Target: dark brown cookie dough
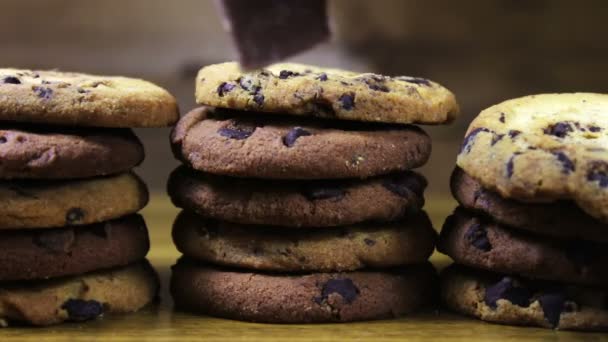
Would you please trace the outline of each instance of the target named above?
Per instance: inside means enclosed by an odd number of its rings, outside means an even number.
[[[430,137],[419,128],[414,126],[383,125],[370,123],[342,122],[263,115],[243,115],[239,112],[202,107],[192,111],[183,117],[173,131],[171,139],[175,156],[197,170],[220,175],[272,179],[305,179],[362,178],[412,169],[424,165],[431,154]]]
[[[452,265],[443,271],[441,275],[441,288],[443,301],[450,309],[486,321],[504,324],[536,326],[561,330],[575,330],[608,331],[608,292],[604,289],[598,289],[555,283],[532,281],[518,277],[507,276],[471,269],[458,265]]]
[[[442,230],[438,244],[438,250],[448,255],[458,263],[473,267],[509,274],[518,274],[533,278],[593,285],[608,285],[608,274],[604,271],[608,261],[608,245],[585,242],[578,240],[557,240],[536,236],[505,228],[484,218],[475,216],[460,208],[448,218]]]
[[[191,258],[216,264],[258,270],[295,272],[310,271],[349,271],[365,268],[381,268],[425,262],[434,250],[436,234],[428,217],[424,212],[397,222],[385,223],[366,223],[330,229],[289,230],[273,227],[235,224],[208,219],[183,211],[176,220],[173,229],[173,239],[179,251]]]
[[[148,234],[145,223],[142,217],[138,215],[132,215],[123,218],[78,228],[61,228],[53,229],[0,231],[0,281],[24,280],[53,278],[62,276],[79,274],[95,270],[121,266],[143,259],[147,253],[149,248]]]
[[[367,221],[390,221],[398,219],[409,213],[417,212],[424,204],[423,196],[426,180],[420,175],[410,171],[397,174],[364,180],[296,181],[291,181],[242,179],[210,175],[194,171],[182,166],[175,170],[169,178],[168,192],[176,206],[196,212],[204,216],[224,221],[247,224],[277,225],[287,227],[325,227],[352,224]]]
[[[608,242],[608,225],[597,220],[587,214],[572,201],[557,201],[549,203],[527,203],[505,198],[496,193],[483,188],[481,184],[465,173],[460,168],[456,168],[452,174],[451,183],[452,192],[457,201],[464,207],[489,216],[495,221],[505,225],[544,235],[555,237],[580,239],[594,241]]]
[[[24,125],[1,123],[0,128],[0,178],[6,179],[23,178],[58,179],[84,178],[114,174],[125,172],[140,164],[144,157],[144,149],[138,138],[128,129],[78,129],[49,126]]]
[[[409,313],[432,301],[435,295],[435,270],[428,264],[408,267],[399,270],[380,272],[363,271],[340,273],[317,273],[293,276],[274,274],[254,273],[221,269],[203,265],[197,265],[183,259],[172,269],[171,292],[177,307],[181,309],[227,318],[240,320],[273,323],[304,323],[343,322],[392,318]]]

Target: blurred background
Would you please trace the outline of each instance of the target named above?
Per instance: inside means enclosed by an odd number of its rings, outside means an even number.
[[[481,109],[509,98],[540,92],[586,91],[605,92],[608,67],[607,24],[608,2],[599,0],[528,0],[477,0],[446,1],[432,0],[330,0],[330,12],[335,33],[333,41],[297,57],[292,60],[327,66],[394,75],[422,76],[440,82],[455,93],[462,107],[463,116],[451,126],[426,128],[434,140],[432,161],[422,170],[430,180],[430,193],[437,195],[448,193],[448,179],[463,135],[469,122]],[[223,31],[212,0],[0,0],[0,66],[53,69],[132,76],[148,79],[168,89],[178,98],[183,113],[193,107],[194,77],[200,66],[233,59],[234,53],[229,36]],[[176,164],[169,150],[168,129],[150,129],[137,131],[147,148],[147,160],[139,172],[154,190],[164,191],[166,177]]]

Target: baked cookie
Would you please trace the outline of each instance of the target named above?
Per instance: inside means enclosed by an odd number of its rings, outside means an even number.
[[[305,230],[287,230],[274,227],[241,225],[207,219],[184,211],[177,218],[173,227],[173,239],[179,251],[191,258],[216,264],[256,270],[295,272],[308,271],[349,271],[365,268],[381,268],[425,262],[433,252],[435,243],[436,233],[426,213],[422,212],[403,221],[381,224],[361,224],[333,229]]]
[[[234,111],[203,107],[194,110],[182,118],[172,133],[171,140],[176,157],[195,169],[211,173],[231,176],[273,179],[306,179],[361,178],[416,168],[425,164],[431,154],[431,142],[428,135],[415,126],[391,126],[378,124],[350,122],[341,123],[327,120],[304,121],[290,117],[239,115]]]
[[[0,231],[0,281],[40,279],[52,278],[69,275],[74,275],[101,269],[122,266],[143,259],[146,255],[149,249],[148,233],[143,218],[138,215],[131,215],[120,219],[90,225],[85,227],[32,230],[22,230]]]
[[[537,326],[562,330],[595,330],[608,331],[608,294],[606,290],[554,283],[541,282],[469,269],[458,265],[452,265],[443,271],[441,275],[441,295],[444,302],[450,309],[486,321],[504,324]]]
[[[86,129],[60,128],[47,126],[21,125],[2,123],[0,129],[0,179],[27,178],[65,179],[72,178],[85,178],[125,172],[140,164],[144,157],[144,149],[141,143],[130,129]]]
[[[288,227],[324,227],[346,225],[368,221],[390,221],[402,218],[405,214],[417,212],[424,205],[423,192],[426,186],[425,177],[410,171],[393,175],[361,180],[306,181],[291,181],[242,179],[216,176],[193,171],[181,166],[174,171],[169,179],[168,192],[174,204],[178,207],[196,212],[203,216],[223,221],[248,224],[274,225]]]
[[[608,245],[586,242],[579,240],[558,240],[531,235],[519,231],[507,229],[484,218],[474,216],[459,208],[447,219],[440,236],[437,247],[439,251],[450,256],[455,262],[469,266],[509,274],[519,274],[530,278],[551,280],[593,285],[608,285],[608,274],[604,271],[608,261]]]
[[[196,99],[199,104],[218,107],[288,114],[313,116],[349,120],[407,124],[411,123],[430,124],[441,124],[451,122],[459,113],[459,108],[453,93],[440,85],[427,79],[405,76],[391,77],[368,73],[358,73],[335,69],[330,69],[298,64],[274,64],[265,69],[252,72],[243,72],[237,63],[229,62],[205,67],[199,72],[196,83]]]
[[[488,189],[496,191],[504,197],[530,201],[565,199],[574,200],[583,210],[604,222],[608,222],[608,95],[585,93],[569,94],[545,94],[510,100],[484,110],[470,125],[457,161],[458,166]]]
[[[460,168],[456,168],[452,174],[451,181],[451,187],[452,193],[461,206],[469,210],[489,216],[498,223],[539,234],[553,237],[578,239],[594,241],[608,242],[607,225],[593,218],[584,212],[572,201],[563,200],[547,203],[526,203],[502,197],[496,193],[482,187],[481,184],[465,173]]]
[[[340,273],[316,273],[305,275],[289,275],[254,273],[216,268],[211,266],[194,264],[183,259],[172,268],[171,291],[176,306],[181,309],[232,319],[249,321],[273,323],[303,323],[344,322],[391,318],[411,312],[430,302],[435,295],[435,271],[429,263],[396,270],[379,272],[363,271]]]
[[[56,181],[31,180],[11,181],[4,181],[0,182],[0,214],[0,230],[11,229],[38,228],[47,228],[69,226],[78,226],[110,220],[134,213],[143,208],[148,203],[148,192],[144,183],[134,173],[126,173],[115,176],[94,178],[82,180]]]
[[[137,79],[121,77],[100,76],[52,71],[38,71],[14,69],[0,69],[0,120],[5,121],[30,122],[49,124],[106,127],[160,127],[172,125],[178,120],[179,114],[176,99],[165,90],[149,82]]]
[[[6,326],[13,323],[26,323],[34,325],[49,325],[69,321],[77,322],[95,319],[107,314],[118,314],[135,312],[154,300],[157,295],[159,287],[158,278],[154,270],[146,260],[129,266],[96,272],[70,277],[47,280],[40,280],[33,282],[20,282],[4,283],[0,285],[0,325]]]

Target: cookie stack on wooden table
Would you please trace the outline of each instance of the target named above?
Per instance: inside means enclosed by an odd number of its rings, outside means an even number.
[[[431,152],[430,137],[410,123],[442,124],[451,121],[459,110],[454,97],[447,89],[426,79],[362,74],[295,64],[274,65],[262,70],[244,73],[235,62],[203,67],[197,79],[197,103],[206,106],[194,110],[181,119],[171,137],[174,153],[184,164],[171,175],[168,188],[172,201],[184,210],[175,221],[173,235],[177,247],[185,255],[173,268],[171,291],[177,306],[182,309],[239,320],[282,323],[341,322],[395,317],[412,311],[434,300],[435,271],[427,261],[433,250],[436,235],[428,218],[422,210],[426,179],[410,170],[425,164]]]
[[[452,191],[460,206],[445,223],[437,248],[453,258],[458,265],[450,266],[442,275],[442,296],[447,305],[455,310],[484,320],[506,324],[529,325],[558,329],[597,330],[608,329],[608,166],[608,95],[579,93],[575,94],[550,94],[525,97],[504,102],[485,110],[470,124],[451,181]]]
[[[40,325],[94,319],[104,314],[133,312],[152,301],[158,290],[158,281],[154,271],[145,259],[149,247],[148,232],[143,218],[136,214],[149,201],[146,185],[130,170],[144,159],[144,151],[140,141],[128,127],[166,126],[175,122],[179,116],[174,98],[164,90],[145,81],[116,77],[106,77],[69,73],[7,69],[0,69],[0,253],[0,324],[25,323]]]

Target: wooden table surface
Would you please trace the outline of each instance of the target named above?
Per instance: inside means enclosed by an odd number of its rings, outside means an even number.
[[[608,334],[592,333],[558,332],[539,328],[503,326],[486,323],[444,312],[424,312],[395,320],[343,324],[297,325],[254,324],[192,315],[173,311],[171,299],[167,291],[169,268],[179,256],[172,243],[170,232],[172,221],[178,211],[173,207],[165,196],[159,194],[152,197],[151,203],[143,212],[150,230],[152,247],[149,258],[162,276],[162,300],[159,305],[131,315],[106,317],[100,320],[78,324],[73,323],[44,328],[9,328],[0,330],[0,341],[57,341],[61,340],[78,341],[171,341],[175,340],[234,341],[279,341],[292,340],[337,341],[341,340],[372,341],[422,340],[479,341],[541,340],[546,341],[608,341]],[[442,221],[455,206],[451,199],[429,197],[427,201],[427,209],[437,229],[441,226]],[[436,253],[431,259],[439,268],[449,263],[449,258]]]

